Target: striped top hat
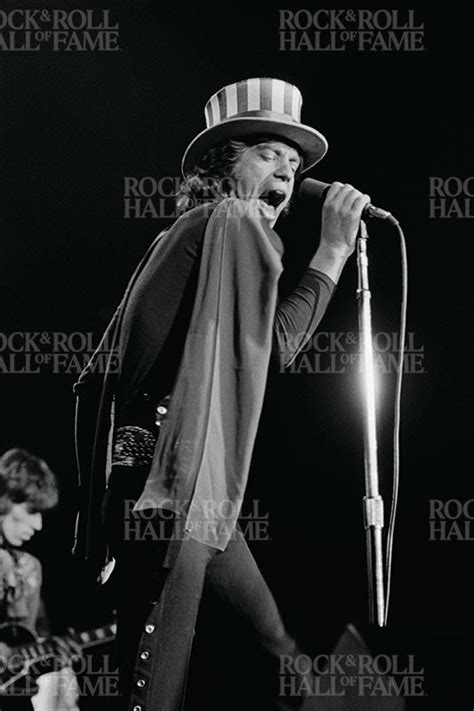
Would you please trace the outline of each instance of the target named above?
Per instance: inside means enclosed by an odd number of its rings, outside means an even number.
[[[324,136],[315,129],[300,123],[302,96],[297,87],[283,80],[272,78],[251,78],[223,87],[210,98],[205,107],[206,128],[194,138],[186,149],[182,162],[182,171],[184,176],[190,173],[196,164],[208,150],[226,139],[257,135],[271,136],[284,141],[285,139],[298,146],[303,156],[303,171],[309,170],[325,155],[328,145]]]

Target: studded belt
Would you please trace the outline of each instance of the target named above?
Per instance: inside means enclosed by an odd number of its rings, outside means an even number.
[[[156,441],[156,436],[144,428],[136,426],[121,426],[116,430],[114,438],[112,453],[112,465],[129,466],[140,466],[150,464],[152,460]]]
[[[114,434],[112,453],[112,465],[129,466],[141,466],[151,464],[153,457],[157,439],[157,435],[142,427],[134,425],[125,425],[117,428]],[[167,413],[170,395],[168,395],[160,401],[155,410],[155,423],[157,427],[161,427]]]

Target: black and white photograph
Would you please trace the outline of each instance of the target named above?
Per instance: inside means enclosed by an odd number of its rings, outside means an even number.
[[[474,492],[470,462],[473,329],[470,263],[474,198],[471,19],[467,6],[344,8],[310,4],[158,3],[151,0],[0,0],[0,711],[474,711]]]

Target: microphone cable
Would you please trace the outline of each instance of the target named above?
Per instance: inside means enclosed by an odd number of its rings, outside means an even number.
[[[408,267],[406,243],[403,231],[398,221],[394,220],[393,223],[398,230],[400,242],[402,280],[402,290],[400,308],[399,353],[396,383],[394,403],[393,448],[393,474],[391,508],[387,532],[385,573],[386,581],[386,596],[384,622],[387,626],[392,572],[393,544],[399,493],[400,463],[400,431],[401,409],[401,398],[405,349],[408,291]]]

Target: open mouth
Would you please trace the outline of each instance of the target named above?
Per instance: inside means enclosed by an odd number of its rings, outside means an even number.
[[[283,191],[277,190],[270,190],[260,195],[259,199],[263,201],[267,204],[275,209],[286,199],[286,195]]]

